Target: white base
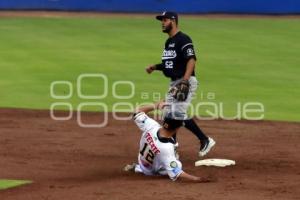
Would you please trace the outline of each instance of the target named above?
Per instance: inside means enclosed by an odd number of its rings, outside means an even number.
[[[223,167],[233,165],[237,164],[236,163],[234,160],[222,159],[205,159],[203,160],[199,160],[195,162],[195,166],[210,166]]]

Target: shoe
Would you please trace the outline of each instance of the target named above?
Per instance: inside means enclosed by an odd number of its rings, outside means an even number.
[[[208,137],[208,140],[207,140],[202,143],[201,144],[200,150],[198,154],[200,158],[201,157],[202,157],[206,155],[216,143],[212,138]]]
[[[135,163],[131,163],[133,164],[127,164],[123,169],[123,171],[128,172],[135,172],[135,168],[137,164]]]
[[[174,146],[174,150],[176,159],[179,160],[180,156],[178,151],[179,143],[177,142]]]

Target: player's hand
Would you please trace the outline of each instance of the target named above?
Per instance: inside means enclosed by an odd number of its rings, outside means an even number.
[[[210,175],[206,177],[197,177],[195,181],[200,183],[204,183],[215,182],[217,181],[217,178],[214,176]]]
[[[156,67],[154,66],[156,65],[151,65],[147,67],[146,70],[147,73],[150,74],[154,71]]]
[[[161,101],[156,104],[156,108],[159,110],[162,110],[164,107],[170,105],[163,100],[162,101]]]

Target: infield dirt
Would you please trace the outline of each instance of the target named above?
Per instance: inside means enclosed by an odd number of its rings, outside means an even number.
[[[226,121],[222,120],[208,121],[196,121],[202,129],[216,140],[217,144],[206,158],[224,158],[236,160],[237,166],[224,168],[204,167],[194,167],[194,162],[199,159],[197,153],[199,145],[195,137],[183,128],[178,132],[181,160],[186,171],[199,176],[213,175],[219,178],[217,182],[205,184],[196,184],[184,182],[172,182],[166,177],[151,177],[123,172],[122,169],[127,163],[136,162],[140,132],[132,121],[115,121],[110,113],[107,127],[101,128],[83,128],[79,127],[75,118],[65,122],[51,120],[49,111],[40,111],[13,109],[0,109],[0,178],[33,180],[33,184],[8,190],[0,191],[0,199],[8,200],[13,199],[31,200],[50,199],[106,199],[173,199],[232,199],[255,200],[278,199],[300,199],[300,163],[299,159],[300,123],[261,121]],[[87,123],[103,121],[103,113],[83,113],[83,120]],[[62,116],[67,114],[63,112],[58,113]]]

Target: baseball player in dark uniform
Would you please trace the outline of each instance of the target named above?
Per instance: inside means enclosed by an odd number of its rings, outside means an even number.
[[[170,79],[170,89],[165,100],[171,106],[165,107],[165,113],[170,112],[170,109],[174,109],[178,112],[185,114],[186,118],[184,121],[184,126],[189,130],[195,134],[200,141],[199,157],[206,155],[215,144],[214,140],[203,133],[192,118],[188,118],[187,113],[188,107],[192,100],[192,98],[196,91],[198,84],[198,82],[195,76],[195,71],[196,57],[192,41],[190,37],[182,32],[178,28],[178,15],[173,12],[164,12],[160,15],[156,16],[156,19],[161,21],[163,32],[168,34],[169,36],[165,43],[165,47],[162,54],[162,61],[161,63],[148,66],[146,70],[149,74],[156,70],[162,71],[164,75]],[[174,88],[181,88],[187,86],[188,90],[185,98],[178,98],[174,93]]]

